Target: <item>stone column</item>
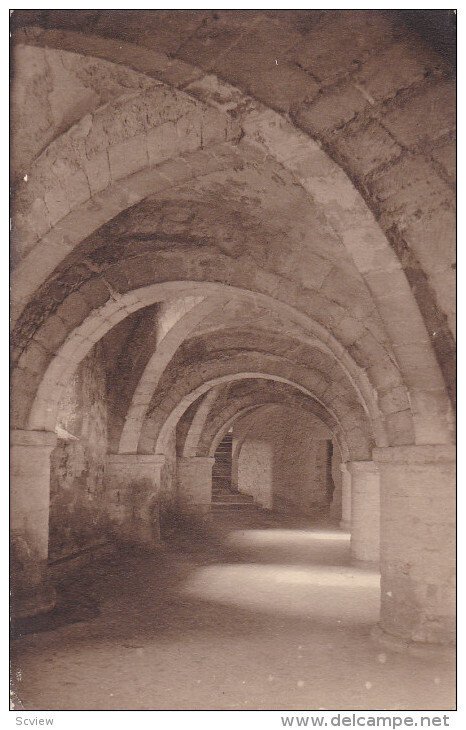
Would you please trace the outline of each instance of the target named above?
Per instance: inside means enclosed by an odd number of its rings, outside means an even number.
[[[232,455],[231,478],[231,485],[233,490],[238,491],[238,439],[233,436],[232,447]]]
[[[331,517],[336,520],[340,522],[340,527],[343,520],[338,519],[342,517],[342,486],[341,482],[335,486],[332,497],[332,501],[330,504],[330,508],[329,512]]]
[[[178,459],[177,464],[178,492],[178,502],[180,510],[183,514],[201,517],[207,516],[210,512],[212,496],[212,470],[215,459],[212,457],[183,457]]]
[[[342,473],[342,483],[341,488],[342,492],[341,497],[341,503],[342,517],[340,524],[341,529],[349,531],[351,528],[351,475],[348,470],[346,463],[343,463],[339,466]]]
[[[351,554],[354,560],[362,561],[370,563],[379,563],[380,555],[380,478],[377,465],[372,461],[348,462],[348,468],[351,475]]]
[[[159,499],[162,471],[165,461],[165,456],[156,454],[108,454],[106,476],[106,492],[109,518],[116,538],[145,548],[151,548],[157,546],[160,541]]]
[[[50,455],[56,444],[57,438],[55,433],[44,431],[13,430],[11,436],[11,495],[10,504],[11,526],[11,541],[12,603],[13,615],[18,618],[35,615],[52,609],[55,604],[55,591],[48,579],[49,510],[50,504]]]
[[[436,644],[453,644],[455,635],[455,462],[455,447],[447,445],[421,445],[423,446],[380,448],[374,449],[373,455],[380,468],[381,480],[381,627],[384,639],[394,639],[402,646],[415,651]]]

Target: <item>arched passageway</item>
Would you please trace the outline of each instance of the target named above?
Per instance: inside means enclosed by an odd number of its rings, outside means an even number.
[[[345,648],[337,624],[360,633],[360,669],[366,671],[371,632],[383,646],[405,653],[404,664],[388,670],[386,694],[359,697],[361,708],[405,701],[400,686],[411,677],[415,654],[454,642],[454,298],[454,82],[450,62],[399,13],[385,11],[52,11],[13,13],[13,209],[12,540],[14,613],[19,626],[53,620],[66,592],[57,589],[65,574],[101,597],[121,585],[122,576],[111,571],[100,588],[83,565],[121,551],[123,569],[134,573],[134,588],[153,621],[166,609],[173,613],[166,630],[194,635],[175,598],[184,595],[194,611],[221,605],[217,639],[207,651],[215,664],[231,618],[244,623],[243,642],[258,629],[254,611],[284,622],[294,639],[309,630],[323,658],[325,641]],[[178,563],[160,559],[165,544],[188,555],[185,574]],[[247,697],[236,688],[227,703],[254,708],[256,686]],[[180,708],[203,701],[191,691],[177,699]],[[149,575],[152,569],[169,589],[165,599]],[[123,591],[119,610],[136,610],[132,597]],[[430,696],[423,685],[413,686],[413,703]],[[139,635],[157,641],[140,615]],[[297,611],[287,609],[286,591],[293,591]],[[104,611],[94,626],[103,640],[104,632]],[[276,660],[283,648],[264,646]],[[203,647],[208,645],[208,621],[202,628]],[[292,693],[287,707],[302,701]]]

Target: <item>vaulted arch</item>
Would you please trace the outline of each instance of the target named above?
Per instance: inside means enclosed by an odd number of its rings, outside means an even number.
[[[452,588],[448,542],[453,522],[454,284],[454,86],[450,65],[392,11],[92,11],[14,11],[12,37],[14,49],[13,126],[19,126],[12,155],[13,215],[12,357],[13,533],[22,601],[32,585],[38,612],[51,605],[48,560],[65,560],[67,551],[92,548],[99,534],[152,546],[158,539],[159,516],[211,515],[212,456],[227,428],[260,428],[264,473],[286,464],[312,495],[311,471],[321,487],[333,468],[338,495],[331,514],[349,526],[348,505],[353,505],[351,554],[359,560],[366,541],[381,560],[383,630],[408,642],[450,642]],[[435,556],[425,557],[426,534],[446,537]],[[254,457],[253,432],[246,448]],[[333,462],[332,442],[342,452]],[[301,471],[292,469],[297,452]]]

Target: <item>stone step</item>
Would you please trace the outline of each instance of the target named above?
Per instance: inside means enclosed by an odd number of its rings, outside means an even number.
[[[245,503],[250,504],[254,501],[252,496],[248,495],[239,494],[231,493],[223,493],[212,496],[212,503]]]
[[[254,504],[247,502],[211,502],[211,512],[221,512],[241,510],[248,510],[254,512],[257,510]]]

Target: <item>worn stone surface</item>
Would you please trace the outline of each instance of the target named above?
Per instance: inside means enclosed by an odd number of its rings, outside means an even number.
[[[324,512],[352,533],[353,558],[375,560],[377,501],[358,465],[379,463],[381,484],[382,628],[406,643],[449,643],[452,637],[451,460],[444,460],[453,442],[455,274],[455,89],[450,65],[403,20],[403,12],[349,10],[321,11],[24,11],[13,12],[14,77],[12,86],[13,172],[12,240],[13,398],[13,541],[24,606],[48,607],[47,563],[93,548],[105,537],[153,548],[181,517],[209,511],[212,458],[224,433],[233,427],[232,484],[251,493],[263,508],[313,515]]]
[[[378,564],[380,559],[380,477],[377,464],[371,461],[348,462],[345,466],[351,476],[351,510],[350,515],[351,531],[351,552],[353,559],[371,563]]]
[[[82,362],[59,405],[57,425],[57,445],[51,455],[50,490],[49,559],[52,561],[69,557],[84,550],[89,550],[108,539],[108,522],[106,516],[104,478],[107,455],[107,424],[106,383],[101,348],[95,348]]]
[[[292,514],[305,514],[315,517],[327,513],[334,485],[327,463],[328,441],[328,431],[311,417],[296,410],[278,405],[260,409],[257,413],[243,418],[233,426],[233,438],[243,439],[242,447],[236,455],[238,462],[238,490],[252,495],[257,503],[267,508]],[[266,411],[263,416],[260,411]]]

